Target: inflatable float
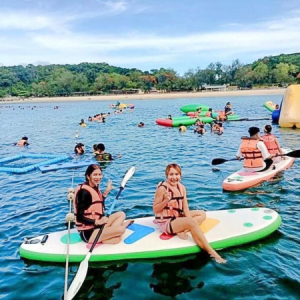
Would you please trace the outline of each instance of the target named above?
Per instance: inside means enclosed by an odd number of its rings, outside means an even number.
[[[210,118],[211,117],[206,117],[192,118],[188,116],[185,116],[181,117],[175,117],[170,120],[171,119],[157,119],[156,122],[158,125],[170,127],[179,127],[180,124],[187,126],[193,125],[195,124],[197,119],[198,119],[204,123],[209,123],[213,122],[214,119]]]
[[[0,166],[0,172],[4,172],[20,174],[29,172],[42,166],[47,165],[55,164],[56,163],[70,158],[69,157],[68,155],[58,155],[42,154],[38,154],[22,153],[17,155],[5,158],[0,159],[0,164],[16,161],[18,161],[24,159],[46,159],[44,161],[23,166],[24,167],[10,166]]]
[[[267,170],[263,172],[258,172],[246,171],[244,168],[232,174],[226,178],[223,182],[222,186],[224,191],[239,191],[247,189],[253,187],[262,183],[262,182],[270,179],[280,172],[289,168],[293,165],[295,158],[285,156],[285,158],[276,163]],[[290,151],[287,149],[282,149],[284,154]]]
[[[279,122],[278,122],[280,127],[289,128],[300,128],[300,85],[290,85],[286,90],[286,91],[282,100],[280,114],[279,118]]]
[[[180,239],[178,236],[173,236],[162,234],[154,222],[154,217],[137,218],[126,230],[124,234],[123,239],[120,243],[115,245],[107,244],[98,244],[94,249],[89,261],[110,261],[130,259],[146,259],[167,257],[191,254],[200,252],[200,248],[195,244],[189,232],[187,240]],[[237,246],[258,240],[267,236],[279,228],[281,221],[281,217],[276,211],[265,208],[244,208],[240,209],[236,209],[213,211],[206,211],[207,218],[200,226],[211,246],[216,249],[221,249],[229,247]],[[38,236],[38,237],[27,239],[21,244],[19,252],[21,257],[32,260],[52,262],[66,262],[68,230],[57,232]],[[69,258],[69,262],[81,262],[85,257],[88,251],[88,245],[82,241],[76,229],[71,229],[70,239]]]
[[[180,108],[181,111],[185,113],[191,112],[195,112],[197,109],[201,108],[202,111],[208,111],[210,107],[206,105],[202,104],[198,104],[200,103],[196,104],[191,104],[185,105]]]
[[[268,110],[271,112],[273,112],[275,110],[276,106],[276,105],[275,103],[271,101],[268,101],[264,103],[263,106]]]
[[[110,107],[114,109],[124,109],[129,108],[131,109],[135,107],[135,105],[133,104],[129,104],[121,103],[118,105],[114,104],[110,104]]]
[[[110,162],[112,161],[98,161],[94,159],[95,160],[76,160],[68,162],[62,163],[58,163],[40,166],[37,168],[43,173],[49,172],[51,171],[55,171],[61,169],[67,169],[74,168],[74,169],[83,167],[88,166],[91,164],[100,164]]]

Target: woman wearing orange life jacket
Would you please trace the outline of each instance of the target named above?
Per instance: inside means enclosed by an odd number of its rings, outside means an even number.
[[[210,109],[206,112],[205,116],[207,117],[211,117],[212,119],[212,108],[208,108]]]
[[[108,218],[104,214],[104,209],[105,207],[104,202],[106,197],[113,188],[110,179],[107,185],[105,192],[102,194],[98,187],[102,179],[102,171],[98,164],[92,164],[87,167],[85,174],[86,182],[78,185],[75,191],[74,207],[75,221],[76,226],[82,240],[87,243],[92,243],[94,240],[99,230],[95,227],[104,224],[105,226],[100,237],[99,242],[111,244],[116,244],[120,242],[122,234],[125,232],[126,228],[132,221],[132,220],[125,221],[125,213],[121,211],[111,214]]]
[[[272,129],[272,126],[270,125],[266,125],[264,129],[264,133],[266,133],[262,136],[261,137],[269,152],[269,153],[274,155],[283,154],[282,150],[276,137],[276,136],[271,133]],[[274,162],[279,162],[281,159],[281,157],[275,157]]]
[[[273,161],[271,158],[272,156],[268,151],[264,143],[260,139],[259,131],[260,131],[258,127],[250,127],[248,131],[250,136],[251,137],[242,137],[242,142],[236,154],[237,160],[244,156],[244,168],[248,171],[255,171],[266,170],[272,165]]]
[[[161,232],[166,234],[177,235],[184,240],[188,238],[187,231],[191,232],[192,237],[198,246],[206,251],[219,263],[227,263],[209,244],[200,228],[199,224],[203,222],[206,216],[204,211],[194,210],[190,211],[188,204],[185,186],[180,183],[181,177],[181,168],[176,164],[169,164],[166,168],[166,181],[158,184],[154,199],[153,208],[156,222]]]

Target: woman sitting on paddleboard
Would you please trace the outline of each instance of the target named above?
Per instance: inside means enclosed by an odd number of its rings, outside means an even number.
[[[264,133],[265,133],[261,138],[266,146],[270,154],[276,155],[281,154],[283,154],[282,150],[276,136],[271,133],[272,131],[272,126],[270,125],[266,125],[264,129]],[[281,159],[281,157],[275,157],[274,160],[274,162],[279,162]]]
[[[110,244],[116,244],[121,241],[121,237],[125,231],[127,226],[133,222],[132,220],[125,221],[125,213],[121,211],[112,214],[107,218],[104,213],[105,204],[104,206],[105,199],[111,190],[113,189],[112,183],[109,179],[106,189],[103,194],[99,189],[99,185],[102,179],[102,169],[96,164],[92,164],[87,167],[85,174],[86,181],[83,183],[78,185],[75,192],[74,208],[75,220],[76,226],[82,240],[87,243],[92,243],[94,240],[98,232],[97,226],[106,224],[100,237],[99,242]]]
[[[169,164],[166,168],[165,175],[166,173],[166,181],[158,184],[154,199],[153,210],[155,214],[155,218],[161,232],[171,235],[177,235],[184,240],[188,238],[187,232],[190,231],[194,240],[198,246],[206,251],[219,263],[227,263],[209,244],[199,226],[204,220],[206,216],[204,211],[194,210],[190,211],[188,204],[185,186],[180,183],[181,177],[181,168],[176,164]]]

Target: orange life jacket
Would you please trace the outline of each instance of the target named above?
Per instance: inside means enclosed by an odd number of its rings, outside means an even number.
[[[82,223],[77,221],[77,206],[76,202],[77,194],[81,189],[83,189],[87,191],[91,194],[92,198],[92,203],[89,208],[85,210],[83,215],[88,218],[90,219],[97,220],[101,219],[102,216],[104,216],[104,202],[103,197],[100,191],[97,191],[84,182],[83,184],[78,185],[75,191],[75,199],[73,202],[75,219],[75,223],[78,230],[87,230],[92,229],[96,226],[92,225],[86,225]]]
[[[226,116],[225,111],[220,111],[219,116],[218,115],[219,119],[226,119]]]
[[[246,137],[242,137],[242,142],[240,150],[241,150],[242,155],[244,158],[244,167],[249,168],[257,168],[262,167],[265,165],[264,164],[261,151],[257,148],[257,144],[260,140]]]
[[[261,136],[261,137],[268,150],[270,154],[277,154],[279,153],[277,144],[276,143],[276,137],[272,134],[268,134]]]
[[[183,202],[184,196],[176,197],[174,197],[173,193],[170,189],[171,194],[171,198],[165,207],[164,207],[162,212],[160,213],[155,214],[155,218],[158,219],[175,219],[179,217],[183,217],[184,215],[183,206]],[[162,186],[167,189],[167,187],[161,182],[160,186]],[[180,190],[179,186],[177,186],[181,194],[182,194],[181,190]]]

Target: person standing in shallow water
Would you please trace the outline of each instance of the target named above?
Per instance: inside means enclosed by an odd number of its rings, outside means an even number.
[[[125,221],[126,216],[124,212],[120,211],[112,214],[108,217],[104,216],[105,200],[107,196],[113,188],[111,180],[109,180],[106,188],[103,194],[99,189],[99,185],[103,177],[101,168],[96,164],[92,164],[87,167],[85,174],[86,181],[83,183],[78,185],[75,192],[74,206],[75,222],[76,226],[82,240],[87,243],[92,243],[94,240],[99,230],[96,226],[104,225],[104,228],[100,237],[99,242],[110,244],[116,244],[120,242],[121,238],[127,227],[129,225],[134,221],[130,220]]]
[[[188,237],[187,232],[190,231],[193,239],[199,247],[208,252],[211,257],[215,259],[219,263],[226,263],[226,260],[221,257],[209,244],[199,226],[204,220],[206,216],[204,211],[194,210],[190,210],[188,204],[186,190],[184,185],[180,183],[181,179],[181,168],[176,164],[169,164],[166,168],[165,175],[166,173],[166,181],[158,184],[154,198],[153,209],[156,222],[161,232],[166,234],[177,235],[182,239],[187,239]]]

